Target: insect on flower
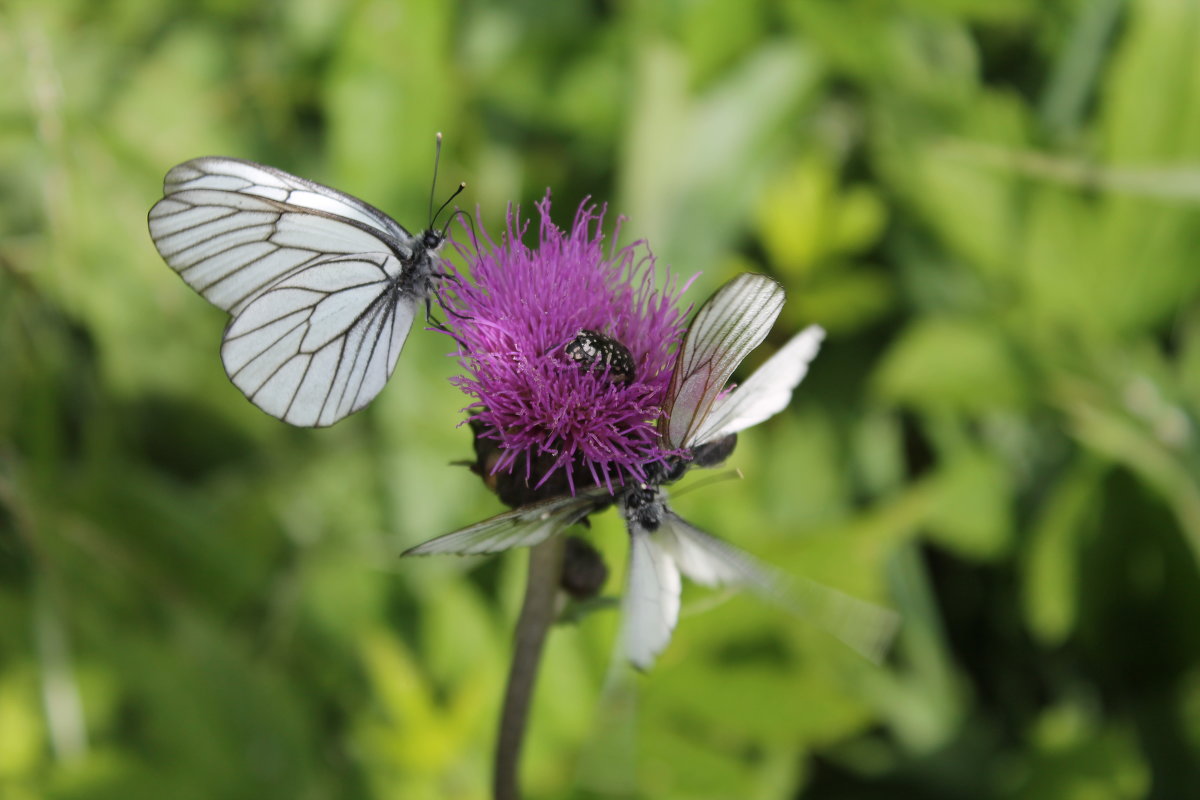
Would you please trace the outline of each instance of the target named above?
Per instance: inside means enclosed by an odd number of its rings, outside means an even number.
[[[628,384],[635,378],[636,369],[632,356],[627,348],[615,339],[594,331],[583,329],[564,347],[565,354],[585,372],[597,371],[604,372],[607,378],[615,383]]]
[[[685,332],[674,278],[662,280],[652,253],[641,241],[625,247],[604,247],[603,210],[583,202],[568,229],[561,229],[551,220],[549,195],[537,203],[536,247],[524,244],[530,226],[511,210],[500,245],[469,231],[471,247],[457,245],[470,267],[470,280],[459,280],[447,294],[448,332],[453,335],[462,372],[451,381],[473,400],[469,408],[481,475],[499,485],[502,499],[512,507],[602,484],[608,494],[629,475],[643,479],[645,465],[666,457],[655,423],[669,383],[673,349]]]
[[[195,290],[233,317],[224,332],[221,355],[229,379],[260,409],[295,426],[329,426],[367,405],[381,390],[391,374],[422,302],[428,318],[437,278],[446,277],[439,253],[446,234],[432,225],[416,236],[378,209],[362,200],[275,168],[229,157],[201,157],[173,166],[164,179],[164,196],[148,212],[149,232],[162,258]],[[439,214],[466,184],[461,184]]]
[[[703,585],[740,585],[815,619],[841,640],[873,660],[879,658],[895,630],[896,615],[824,587],[783,576],[727,543],[689,524],[670,508],[664,486],[678,480],[692,465],[716,466],[731,452],[739,431],[763,421],[785,408],[816,354],[825,332],[816,325],[803,330],[754,372],[744,384],[726,393],[725,386],[737,365],[762,342],[782,308],[783,290],[763,275],[743,274],[720,288],[695,315],[678,352],[658,428],[664,447],[678,454],[646,464],[644,479],[624,483],[611,494],[602,486],[524,506],[411,548],[405,555],[490,553],[516,546],[533,546],[615,502],[624,519],[632,542],[620,638],[624,655],[637,667],[647,669],[669,641],[680,611],[681,574]]]

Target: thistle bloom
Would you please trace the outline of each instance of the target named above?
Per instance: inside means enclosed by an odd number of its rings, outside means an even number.
[[[864,656],[878,660],[896,627],[896,615],[813,583],[793,581],[718,538],[690,524],[671,508],[667,488],[692,466],[714,467],[730,454],[738,433],[784,410],[817,353],[825,332],[816,324],[797,334],[735,389],[726,389],[727,381],[743,359],[762,342],[783,307],[783,288],[765,275],[742,274],[725,284],[699,309],[677,351],[657,426],[660,435],[661,459],[642,464],[646,479],[627,483],[615,492],[597,486],[506,512],[412,548],[407,554],[490,553],[516,546],[538,546],[593,513],[615,503],[630,533],[631,551],[622,606],[621,649],[628,660],[640,669],[648,668],[670,640],[680,609],[681,576],[705,585],[734,585],[750,588],[770,600],[805,613]]]
[[[447,325],[458,343],[457,355],[466,373],[452,381],[474,400],[468,407],[478,444],[485,443],[490,456],[484,469],[488,474],[508,474],[530,487],[573,492],[597,484],[611,491],[629,478],[644,480],[646,467],[673,454],[662,446],[655,425],[670,381],[673,352],[683,333],[683,316],[676,305],[682,290],[671,275],[660,290],[655,259],[643,241],[604,253],[601,228],[605,210],[583,203],[568,232],[551,222],[549,193],[536,206],[539,224],[536,248],[521,241],[529,225],[510,209],[500,245],[483,234],[484,243],[471,230],[469,247],[457,246],[471,268],[471,282],[462,279],[446,302],[452,316]]]

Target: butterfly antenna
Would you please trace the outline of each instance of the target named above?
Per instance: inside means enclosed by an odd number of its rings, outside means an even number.
[[[473,240],[476,236],[473,219],[467,213],[460,209],[456,209],[448,219],[441,232],[442,239],[446,237],[449,227],[454,220],[461,216],[471,228]]]
[[[680,489],[674,489],[671,493],[673,497],[679,497],[703,487],[727,480],[740,480],[744,477],[741,469],[731,469],[705,478]]]
[[[464,191],[467,185],[465,181],[460,183],[454,192],[439,208],[436,214],[433,215],[430,222],[430,226],[432,227],[434,221],[458,195]],[[448,228],[449,221],[447,225]]]
[[[440,131],[436,133],[435,158],[435,162],[428,207],[429,217],[429,226],[432,227],[434,218],[433,215],[433,206],[434,198],[437,182],[438,168],[440,161],[440,156],[442,145],[442,134]]]

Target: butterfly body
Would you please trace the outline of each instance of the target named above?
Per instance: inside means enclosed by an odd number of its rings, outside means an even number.
[[[620,507],[622,515],[630,525],[635,525],[647,532],[654,532],[659,528],[667,510],[665,493],[660,487],[650,484],[641,484],[624,489],[620,496]]]
[[[693,466],[705,468],[713,468],[719,466],[726,461],[736,447],[738,436],[736,432],[731,432],[712,441],[701,444],[691,448],[691,461],[689,466]]]
[[[261,410],[298,426],[327,426],[364,407],[378,394],[389,377],[422,303],[428,315],[441,273],[439,252],[445,240],[441,231],[431,228],[415,235],[375,207],[352,196],[265,165],[233,158],[204,156],[172,167],[164,179],[163,196],[147,215],[151,237],[161,256],[194,290],[231,315],[220,353],[230,380]]]
[[[428,301],[435,292],[437,279],[441,274],[441,260],[438,254],[446,239],[440,230],[428,228],[413,238],[414,242],[410,250],[409,260],[405,262],[408,266],[401,275],[396,289],[401,292],[423,297]]]

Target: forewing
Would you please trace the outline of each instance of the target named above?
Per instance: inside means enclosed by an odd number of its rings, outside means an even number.
[[[401,555],[457,554],[461,555],[493,553],[516,547],[533,546],[564,530],[585,517],[603,503],[603,498],[597,493],[585,493],[573,496],[564,496],[521,507],[492,517],[448,534],[443,535],[407,550]]]
[[[164,178],[164,196],[197,189],[213,190],[265,197],[288,205],[357,221],[401,241],[407,241],[412,235],[388,215],[372,205],[345,193],[272,167],[236,158],[210,156],[193,159],[173,167]]]
[[[235,315],[268,288],[285,277],[333,255],[346,255],[390,251],[402,257],[411,251],[411,237],[398,223],[362,201],[278,170],[235,159],[207,157],[179,164],[166,174],[163,197],[148,212],[149,232],[161,256],[188,284],[215,305]]]
[[[690,579],[707,586],[725,585],[742,586],[804,618],[810,620],[871,661],[878,663],[885,654],[898,627],[899,617],[893,612],[812,581],[793,578],[759,562],[748,554],[690,524],[669,510],[655,536],[659,537],[662,549],[669,554],[680,571]]]
[[[811,361],[815,358],[825,334],[820,326],[812,325],[799,333],[754,372],[748,379],[729,394],[719,397],[714,403],[710,412],[702,419],[692,437],[692,446],[702,445],[760,423],[782,410],[789,404],[793,391],[806,375]]]
[[[681,345],[665,404],[662,437],[669,448],[682,448],[695,445],[695,435],[737,365],[763,340],[782,308],[784,293],[778,283],[763,275],[744,273],[725,284],[703,305],[694,318]]]
[[[631,546],[627,582],[622,600],[621,647],[626,658],[638,669],[648,669],[669,642],[679,615],[681,584],[679,570],[670,554],[661,545],[658,535],[660,531],[651,532],[630,520],[629,527]]]
[[[765,589],[774,582],[773,576],[768,572],[757,567],[751,557],[721,540],[696,528],[668,509],[657,534],[663,549],[670,553],[681,572],[691,580],[705,586],[713,587],[727,585],[753,586],[757,585]]]
[[[328,258],[288,276],[254,299],[233,318],[225,333],[221,354],[229,378],[254,404],[271,415],[297,426],[328,426],[365,406],[378,394],[391,374],[417,311],[416,299],[397,290],[401,265],[391,253],[372,253]]]

